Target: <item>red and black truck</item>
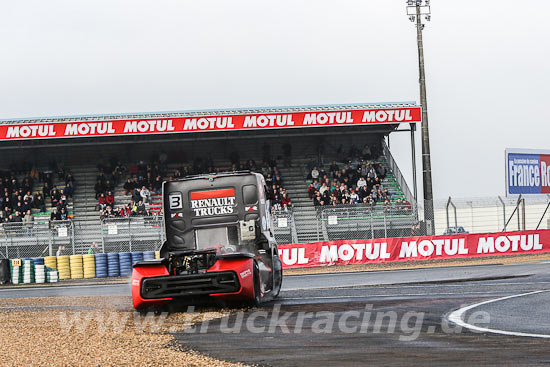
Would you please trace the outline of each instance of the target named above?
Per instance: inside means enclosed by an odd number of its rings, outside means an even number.
[[[187,304],[212,299],[245,303],[256,305],[275,298],[280,292],[282,281],[282,266],[273,232],[269,201],[266,196],[266,187],[264,178],[261,174],[248,171],[238,171],[192,176],[163,183],[163,203],[166,240],[160,251],[160,259],[137,262],[134,266],[132,276],[132,295],[134,308],[141,311],[160,307],[181,300]]]

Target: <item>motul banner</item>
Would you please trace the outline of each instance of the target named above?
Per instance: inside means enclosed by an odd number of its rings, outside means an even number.
[[[359,264],[439,259],[468,258],[488,256],[543,253],[550,252],[550,230],[528,231],[482,234],[476,234],[398,238],[362,240],[331,241],[301,244],[279,245],[280,256],[283,263],[283,268],[293,268],[336,265]]]
[[[0,140],[38,139],[53,138],[86,137],[170,133],[179,133],[209,131],[219,131],[277,129],[309,127],[347,126],[407,123],[416,123],[421,122],[421,107],[408,107],[406,108],[395,108],[306,112],[255,114],[241,114],[217,116],[206,116],[202,115],[181,117],[166,119],[113,120],[107,121],[64,122],[0,125]]]

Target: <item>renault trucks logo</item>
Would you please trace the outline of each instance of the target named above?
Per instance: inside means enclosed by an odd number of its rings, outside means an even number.
[[[235,201],[235,193],[234,189],[221,189],[217,190],[213,190],[194,192],[190,194],[191,209],[194,211],[194,215],[199,217],[208,216],[230,214],[234,213]]]

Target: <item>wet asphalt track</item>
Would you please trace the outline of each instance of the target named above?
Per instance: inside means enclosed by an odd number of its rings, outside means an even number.
[[[220,359],[271,366],[350,366],[379,364],[386,365],[478,365],[531,365],[550,364],[550,339],[497,334],[487,331],[482,333],[462,327],[448,321],[448,315],[463,307],[510,296],[527,294],[522,296],[480,305],[464,312],[460,318],[466,322],[477,320],[472,318],[473,312],[486,317],[480,325],[485,329],[550,336],[550,263],[526,265],[455,267],[411,270],[298,276],[286,277],[281,297],[275,302],[263,306],[254,320],[249,317],[257,310],[250,310],[225,320],[212,321],[207,325],[198,325],[196,333],[175,333],[176,342],[185,348],[191,348]],[[129,296],[129,284],[74,286],[38,288],[0,289],[0,298],[23,297],[88,296]],[[335,320],[331,328],[318,328],[329,317],[324,312],[329,312]],[[239,317],[244,318],[238,333],[233,333],[231,328]],[[271,331],[269,327],[286,315],[286,319]],[[354,315],[342,322],[342,315]],[[371,320],[364,321],[367,311]],[[253,328],[245,327],[248,319]],[[301,318],[300,313],[311,317]],[[397,322],[390,322],[393,315]]]

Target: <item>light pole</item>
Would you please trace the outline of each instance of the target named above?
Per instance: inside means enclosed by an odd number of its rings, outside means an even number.
[[[407,0],[407,14],[411,22],[415,23],[417,30],[417,41],[419,64],[419,73],[420,97],[422,108],[422,124],[421,128],[422,144],[423,187],[424,205],[424,218],[426,225],[426,234],[430,235],[434,233],[434,221],[433,198],[429,136],[426,90],[423,47],[422,32],[424,25],[422,22],[422,17],[429,22],[431,16],[430,7],[430,0]]]

